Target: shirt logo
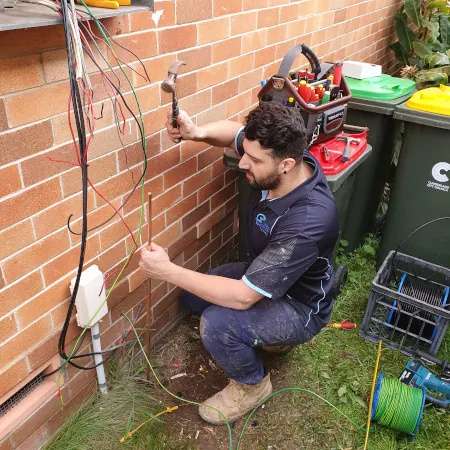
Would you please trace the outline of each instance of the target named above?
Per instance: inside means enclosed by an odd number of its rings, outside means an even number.
[[[256,224],[265,235],[268,235],[270,231],[270,229],[267,223],[266,222],[266,216],[263,214],[261,213],[256,216]]]

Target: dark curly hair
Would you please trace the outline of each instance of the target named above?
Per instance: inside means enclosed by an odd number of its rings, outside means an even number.
[[[251,141],[258,141],[261,146],[266,149],[270,149],[274,158],[281,160],[288,158],[294,158],[297,164],[302,161],[304,151],[307,145],[306,132],[303,119],[298,109],[291,107],[282,106],[274,103],[263,103],[251,111],[246,118],[246,123],[244,132],[247,139]]]

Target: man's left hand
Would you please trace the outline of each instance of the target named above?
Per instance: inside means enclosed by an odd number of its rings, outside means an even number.
[[[172,264],[167,254],[163,248],[153,243],[151,243],[150,247],[142,249],[140,253],[140,261],[139,266],[142,272],[150,278],[164,280],[170,266]]]

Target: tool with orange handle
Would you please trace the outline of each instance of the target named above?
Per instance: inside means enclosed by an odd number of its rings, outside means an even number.
[[[331,328],[349,329],[353,329],[356,328],[356,324],[352,322],[344,321],[339,322],[341,323],[330,323],[326,325],[326,327]]]

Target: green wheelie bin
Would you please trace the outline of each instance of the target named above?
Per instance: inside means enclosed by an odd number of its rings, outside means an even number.
[[[394,119],[405,124],[405,131],[396,176],[395,186],[393,190],[382,238],[378,264],[382,263],[391,250],[397,250],[401,244],[401,252],[434,264],[450,268],[450,220],[434,220],[450,216],[450,87],[441,86],[441,88],[430,88],[414,93],[410,100],[396,108]],[[419,230],[409,238],[410,234],[430,221],[435,221]]]
[[[348,242],[346,251],[351,252],[362,244],[366,236],[372,231],[377,220],[376,215],[384,191],[397,142],[401,137],[401,123],[393,120],[394,111],[396,106],[408,100],[415,88],[415,82],[410,80],[395,78],[385,74],[361,80],[353,78],[345,77],[352,93],[352,99],[348,102],[346,124],[369,128],[368,141],[372,148],[372,155],[356,171],[353,192],[350,200],[351,208],[346,217],[342,238]]]

